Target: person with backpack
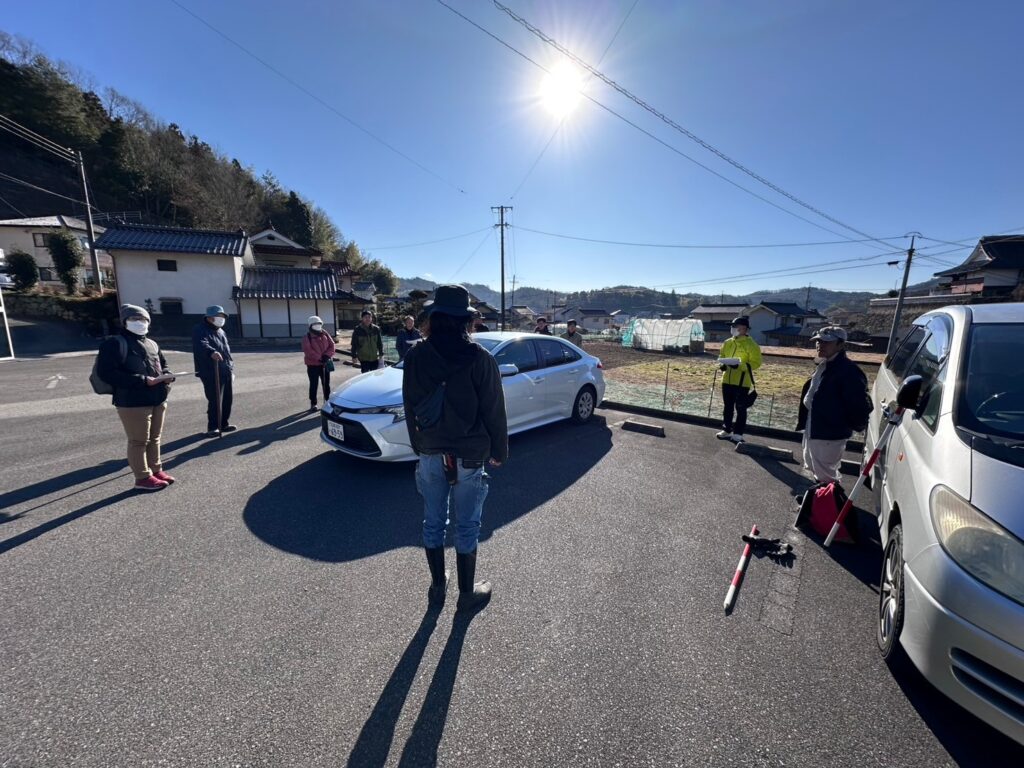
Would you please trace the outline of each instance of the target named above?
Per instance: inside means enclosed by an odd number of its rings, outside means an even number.
[[[379,327],[373,323],[373,313],[365,309],[361,315],[361,322],[353,331],[351,339],[351,348],[353,357],[359,361],[362,374],[380,368],[380,359],[384,356],[382,335]]]
[[[223,330],[227,315],[222,306],[214,305],[207,308],[204,320],[195,326],[192,337],[194,361],[197,376],[202,381],[207,402],[207,437],[216,437],[222,433],[235,431],[236,427],[229,422],[233,400],[233,383],[234,375],[233,360],[228,339]]]
[[[717,438],[738,444],[743,442],[748,408],[752,403],[752,391],[755,387],[753,372],[762,365],[762,356],[759,346],[749,335],[750,323],[747,317],[741,316],[734,319],[731,324],[731,338],[723,343],[719,358],[722,372],[723,430],[715,434]]]
[[[803,386],[796,430],[803,432],[803,448],[804,466],[820,484],[839,480],[842,457],[848,440],[854,432],[865,430],[873,406],[868,390],[866,374],[846,354],[847,332],[839,326],[825,326],[812,337],[816,344],[816,368],[813,375]]]
[[[468,610],[481,609],[491,598],[490,582],[474,582],[482,507],[489,488],[485,465],[500,467],[508,458],[508,435],[503,389],[496,361],[486,350],[469,338],[474,311],[466,288],[455,284],[437,287],[434,301],[428,305],[429,329],[426,340],[414,346],[405,356],[403,378],[403,400],[410,443],[419,457],[415,480],[424,504],[423,539],[431,580],[428,597],[431,606],[443,606],[447,590],[444,544],[450,506],[454,508],[456,555],[459,593],[458,608]]]
[[[320,317],[313,315],[307,319],[308,330],[301,342],[309,383],[310,412],[317,412],[317,390],[322,385],[325,404],[328,400],[330,395],[330,373],[333,369],[333,358],[337,347],[331,334],[325,331],[323,321]]]
[[[98,386],[98,382],[93,382],[94,389],[111,395],[127,437],[127,459],[135,478],[135,489],[142,491],[158,491],[175,482],[175,478],[164,471],[160,451],[160,442],[166,411],[170,384],[174,378],[157,343],[148,337],[150,317],[147,309],[126,303],[120,307],[120,317],[123,329],[120,334],[107,338],[100,346],[95,368],[95,376],[108,387]]]

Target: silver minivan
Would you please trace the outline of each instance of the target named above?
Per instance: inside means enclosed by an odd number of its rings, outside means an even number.
[[[932,684],[966,709],[1024,745],[1024,303],[946,307],[920,316],[882,366],[873,388],[874,409],[867,432],[865,456],[869,456],[886,423],[887,406],[892,408],[904,379],[916,375],[923,377],[922,397],[904,417],[870,476],[884,551],[876,640],[885,659],[894,664],[908,657]]]

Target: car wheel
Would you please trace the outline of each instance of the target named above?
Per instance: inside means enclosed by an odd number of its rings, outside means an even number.
[[[879,606],[876,639],[882,656],[890,666],[900,665],[904,659],[904,652],[898,641],[903,627],[905,606],[904,599],[904,570],[902,531],[902,526],[898,523],[892,530],[884,553],[879,586]]]
[[[589,420],[593,414],[596,406],[596,396],[594,390],[588,386],[584,386],[577,395],[573,406],[572,419],[578,423],[583,423]]]

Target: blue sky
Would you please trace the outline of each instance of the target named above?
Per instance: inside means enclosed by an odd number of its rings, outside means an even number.
[[[506,247],[508,280],[563,291],[630,283],[712,294],[796,286],[888,290],[900,275],[879,253],[906,247],[908,231],[953,241],[1024,226],[1022,166],[1024,4],[1012,2],[883,2],[874,0],[691,2],[663,0],[504,0],[515,12],[686,129],[803,201],[855,229],[892,245],[870,242],[765,249],[653,248],[576,241],[528,231],[637,243],[713,245],[803,243],[863,237],[799,206],[731,166],[596,79],[585,82],[584,93],[660,139],[664,145],[583,98],[570,113],[541,157],[560,120],[541,99],[543,72],[434,0],[406,0],[178,1],[405,157],[370,137],[203,25],[171,0],[91,2],[85,14],[77,1],[8,5],[0,25],[143,103],[159,118],[177,123],[258,172],[267,170],[327,210],[344,232],[402,276],[498,284],[498,243],[491,206],[512,205]],[[445,1],[547,69],[561,68],[564,57],[486,0]],[[700,168],[674,151],[685,153],[723,176],[830,231],[789,215]],[[924,239],[921,253],[957,263],[969,252]],[[921,258],[911,282],[926,279],[942,265]],[[432,245],[390,248],[471,233],[475,234]],[[804,274],[749,276],[789,268]]]

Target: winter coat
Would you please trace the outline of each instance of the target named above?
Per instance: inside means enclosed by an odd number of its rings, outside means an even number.
[[[723,343],[719,358],[737,358],[741,360],[741,364],[734,368],[728,366],[721,379],[722,384],[741,386],[750,389],[753,385],[751,371],[760,368],[762,364],[762,357],[760,349],[756,342],[748,336],[739,336],[727,340]]]
[[[329,333],[309,331],[302,339],[301,345],[304,356],[304,363],[308,366],[318,366],[323,365],[325,357],[329,359],[333,357],[336,351],[335,342]]]
[[[380,328],[375,323],[366,328],[361,323],[353,330],[351,341],[351,348],[354,356],[362,362],[374,362],[383,357],[383,342]]]
[[[853,433],[865,429],[873,406],[867,387],[867,378],[859,366],[848,358],[842,350],[833,359],[820,364],[826,367],[812,401],[810,412],[811,430],[810,439],[837,440],[849,439]],[[804,385],[801,394],[797,430],[805,430],[809,412],[803,402],[810,385],[810,379]]]
[[[120,334],[127,344],[127,354],[122,362],[120,341],[115,337],[108,338],[100,345],[97,363],[97,375],[114,388],[112,403],[118,407],[152,407],[162,403],[168,398],[169,386],[166,382],[150,386],[145,381],[147,376],[154,377],[169,372],[164,356],[155,341],[124,330]]]
[[[571,334],[567,331],[559,337],[566,340],[580,348],[582,348],[584,343],[584,338],[582,334],[577,331]]]
[[[214,352],[220,353],[223,359],[220,363],[220,373],[222,377],[231,375],[233,368],[233,361],[229,343],[226,335],[222,329],[211,325],[204,320],[195,326],[192,337],[194,361],[197,377],[213,379],[216,361],[211,358]]]
[[[415,345],[412,342],[423,339],[422,335],[418,329],[414,327],[411,331],[403,328],[398,331],[396,339],[396,349],[400,359],[403,359],[410,348]]]
[[[416,453],[437,454],[451,452],[461,459],[476,461],[492,459],[503,462],[508,458],[508,437],[503,387],[497,364],[492,356],[479,345],[463,340],[446,348],[439,345],[435,336],[417,344],[405,356],[403,379],[403,399],[410,442]],[[440,424],[420,431],[416,423],[416,408],[430,397],[442,382],[447,382]]]

